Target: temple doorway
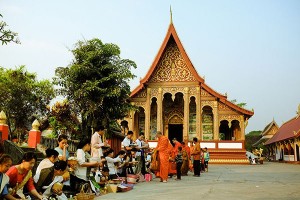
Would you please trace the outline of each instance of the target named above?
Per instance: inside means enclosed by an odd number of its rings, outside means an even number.
[[[176,138],[178,142],[182,142],[183,140],[183,124],[168,124],[168,137],[171,142],[173,138]]]

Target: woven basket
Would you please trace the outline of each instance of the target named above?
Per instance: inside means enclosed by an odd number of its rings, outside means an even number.
[[[79,200],[94,200],[95,196],[95,194],[83,193],[79,193],[76,195],[76,199]]]

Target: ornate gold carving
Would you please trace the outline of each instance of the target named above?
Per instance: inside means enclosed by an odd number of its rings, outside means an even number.
[[[136,94],[135,98],[146,98],[147,94],[146,89],[144,89],[142,90]]]
[[[146,109],[146,102],[134,102],[134,105],[141,107],[145,109]]]
[[[172,110],[168,113],[165,115],[165,121],[168,122],[175,116],[179,116],[177,117],[181,118],[181,123],[182,123],[184,116],[183,117],[183,112],[181,110],[175,109],[173,110]]]
[[[220,108],[217,108],[221,111],[231,111],[232,109],[223,103],[219,103],[218,107]]]
[[[188,68],[187,64],[179,50],[175,42],[176,41],[170,41],[167,46],[158,64],[149,81],[150,82],[160,82],[181,81],[196,81],[196,79]]]
[[[219,120],[222,121],[220,120],[225,120],[229,121],[236,120],[240,122],[240,115],[219,115]]]
[[[195,96],[197,92],[197,88],[195,87],[191,87],[189,91],[190,96]]]
[[[214,101],[201,101],[201,108],[203,108],[205,106],[210,106],[212,109],[214,106]]]
[[[207,90],[202,89],[201,92],[201,96],[206,97],[208,97],[213,96],[206,91]]]
[[[169,124],[183,124],[183,119],[178,116],[179,115],[175,115],[171,117],[169,121]]]
[[[151,97],[158,97],[159,90],[157,89],[159,88],[152,88],[151,91]]]

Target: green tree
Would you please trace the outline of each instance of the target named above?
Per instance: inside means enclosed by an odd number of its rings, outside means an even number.
[[[261,132],[263,131],[253,131],[249,132],[249,133],[245,135],[245,146],[246,150],[250,151],[251,153],[253,148],[252,146],[254,143],[258,141],[261,137]]]
[[[70,65],[66,67],[60,67],[56,69],[56,76],[54,79],[55,83],[61,87],[58,90],[59,94],[65,96],[74,107],[82,122],[82,126],[81,129],[84,135],[91,135],[91,128],[100,123],[108,128],[111,121],[121,119],[128,114],[128,112],[131,106],[127,100],[130,93],[130,87],[128,84],[129,80],[135,77],[131,72],[131,67],[136,68],[136,64],[132,61],[128,59],[122,59],[120,56],[120,49],[116,44],[104,43],[99,39],[93,39],[86,41],[80,41],[76,43],[75,47],[72,51],[74,58]]]
[[[26,71],[25,66],[21,66],[15,69],[6,69],[0,66],[0,109],[6,113],[8,120],[8,124],[10,128],[10,133],[15,133],[16,131],[24,133],[27,130],[31,128],[31,125],[35,118],[40,118],[46,115],[47,111],[46,107],[54,96],[54,89],[53,84],[48,80],[37,81],[36,74]]]
[[[18,36],[18,33],[14,32],[7,28],[8,25],[6,24],[7,23],[1,20],[0,23],[0,40],[2,44],[2,45],[6,44],[10,42],[14,42],[18,44],[20,43],[20,42],[17,36]],[[0,18],[2,18],[2,16],[0,13]]]
[[[52,105],[51,110],[49,107],[49,114],[47,120],[46,127],[50,127],[52,128],[52,132],[51,136],[56,137],[57,137],[57,135],[61,133],[69,135],[73,138],[74,138],[78,135],[80,123],[75,113],[72,112],[69,102],[65,100],[61,102],[58,101],[54,104]]]
[[[242,108],[245,108],[247,104],[248,103],[243,102],[239,103],[238,104],[236,99],[234,99],[229,102],[233,103]]]

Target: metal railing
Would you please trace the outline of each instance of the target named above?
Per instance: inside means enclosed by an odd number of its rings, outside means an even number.
[[[41,137],[41,139],[40,144],[41,144],[48,148],[54,149],[58,146],[58,142],[57,138],[53,138]],[[79,140],[69,140],[68,143],[69,144],[68,151],[71,152],[76,152],[78,143],[79,143]]]

